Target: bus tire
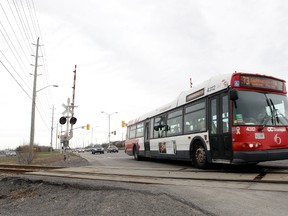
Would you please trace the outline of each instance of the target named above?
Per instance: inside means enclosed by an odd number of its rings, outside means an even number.
[[[134,159],[138,161],[140,160],[139,152],[138,151],[136,145],[134,145],[133,150]]]
[[[205,148],[201,142],[197,142],[194,147],[193,150],[193,156],[192,154],[193,160],[193,164],[194,164],[196,168],[202,169],[206,169],[207,168],[209,164],[207,158],[207,153]]]

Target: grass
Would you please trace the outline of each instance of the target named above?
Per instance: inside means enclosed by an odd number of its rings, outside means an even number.
[[[58,152],[36,152],[38,153],[34,153],[34,158],[32,162],[32,164],[37,165],[39,165],[51,163],[61,161],[63,161],[63,154],[62,154]],[[10,157],[2,156],[4,157],[0,157],[0,164],[17,164],[17,157],[19,156],[8,156]],[[70,160],[76,158],[78,158],[78,156],[72,153],[70,153]]]

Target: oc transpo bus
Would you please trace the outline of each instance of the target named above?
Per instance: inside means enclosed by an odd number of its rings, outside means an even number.
[[[270,76],[255,74],[236,72],[232,74],[220,75],[211,78],[200,85],[183,92],[172,102],[153,111],[139,117],[127,123],[127,133],[125,143],[125,152],[138,160],[145,157],[163,159],[182,160],[191,161],[197,168],[204,169],[211,163],[255,164],[259,162],[288,159],[288,106],[286,84],[284,80]]]

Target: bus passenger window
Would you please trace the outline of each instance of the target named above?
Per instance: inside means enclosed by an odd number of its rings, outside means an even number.
[[[194,132],[205,131],[206,129],[206,105],[205,101],[204,101],[191,105],[187,106],[185,109],[185,113],[184,118],[185,126],[184,133],[189,133]]]
[[[134,126],[129,127],[129,133],[128,137],[131,139],[135,138],[136,136],[136,125],[132,125]]]
[[[166,131],[169,129],[166,124],[166,120],[165,115],[161,115],[163,116],[159,116],[155,118],[154,119],[154,138],[161,138],[166,136]]]
[[[139,123],[137,124],[136,137],[142,137],[144,134],[144,123],[142,122],[143,123]]]
[[[182,134],[182,130],[183,118],[182,113],[183,115],[183,110],[182,108],[180,109],[174,110],[168,113],[167,118],[167,124],[168,128],[167,132],[167,136],[173,136],[177,135]]]

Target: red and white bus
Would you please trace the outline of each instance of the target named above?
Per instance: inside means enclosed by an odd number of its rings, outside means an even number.
[[[146,157],[163,159],[184,160],[191,161],[198,168],[204,169],[211,163],[235,163],[255,164],[259,162],[288,159],[288,104],[286,86],[286,82],[281,79],[264,75],[236,72],[232,74],[220,75],[211,78],[202,84],[183,92],[172,102],[127,123],[127,135],[125,143],[125,150],[128,155],[134,156],[136,160]]]

